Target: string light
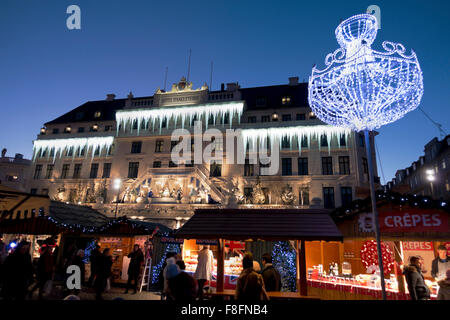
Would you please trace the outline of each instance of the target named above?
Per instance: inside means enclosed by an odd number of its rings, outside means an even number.
[[[280,241],[274,243],[272,254],[273,260],[273,266],[279,271],[281,279],[282,285],[282,291],[296,291],[296,253],[294,249],[290,246],[289,242],[285,241]]]
[[[417,108],[423,95],[423,75],[416,54],[412,51],[410,55],[405,54],[406,49],[402,44],[384,41],[382,45],[385,51],[379,52],[370,48],[377,35],[377,22],[375,16],[368,14],[360,14],[352,17],[342,22],[335,31],[337,41],[341,47],[334,52],[327,55],[325,61],[326,67],[323,71],[314,67],[309,80],[309,104],[315,114],[326,123],[341,127],[350,128],[356,131],[373,130],[402,118],[405,114]]]

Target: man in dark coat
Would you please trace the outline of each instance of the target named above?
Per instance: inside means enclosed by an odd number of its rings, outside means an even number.
[[[97,245],[96,244],[95,249],[92,250],[89,258],[90,262],[90,276],[88,282],[88,286],[93,286],[95,276],[96,276],[97,271],[98,267],[98,263],[101,256],[100,247],[101,246]]]
[[[177,275],[173,277],[168,279],[168,286],[170,295],[174,301],[183,303],[194,302],[196,298],[197,294],[197,282],[192,276],[185,272],[185,263],[181,260],[176,261],[176,265],[178,265],[180,271]]]
[[[128,269],[128,280],[126,288],[125,294],[128,293],[129,288],[131,285],[131,283],[134,279],[134,283],[133,290],[134,288],[134,293],[137,293],[137,286],[138,280],[140,273],[141,266],[144,260],[144,257],[142,251],[139,246],[138,244],[135,244],[132,252],[128,254],[128,258],[130,258],[130,261]]]
[[[403,272],[406,278],[409,293],[412,300],[426,300],[430,298],[430,291],[425,282],[424,277],[422,273],[422,263],[420,257],[416,256],[410,257],[410,265],[406,266]]]
[[[4,263],[4,269],[3,271],[5,274],[3,291],[5,300],[25,300],[27,290],[32,278],[33,272],[33,268],[31,260],[31,256],[29,253],[30,247],[30,243],[26,241],[21,241],[17,246],[12,254],[7,257]]]
[[[109,248],[105,248],[102,255],[99,258],[98,262],[98,266],[94,283],[94,285],[96,292],[96,300],[103,300],[102,295],[106,288],[108,279],[111,275],[111,268],[113,264],[113,261],[110,250]]]
[[[264,281],[261,275],[256,272],[253,268],[253,260],[251,254],[245,253],[243,260],[243,270],[237,281],[237,284],[235,294],[235,300],[240,302],[253,303],[259,303],[264,300],[268,300],[267,292],[265,290]]]
[[[267,291],[280,291],[281,289],[281,278],[280,274],[276,268],[272,265],[272,257],[270,254],[266,253],[262,256],[262,262],[263,266],[262,275],[264,281],[265,287]]]

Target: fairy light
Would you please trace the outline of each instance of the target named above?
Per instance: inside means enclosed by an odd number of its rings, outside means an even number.
[[[37,156],[42,156],[47,150],[50,157],[50,150],[54,149],[53,150],[53,162],[57,156],[62,157],[63,152],[66,150],[72,150],[74,158],[77,151],[80,156],[85,147],[86,153],[86,157],[89,149],[92,149],[92,158],[95,151],[99,148],[100,154],[105,148],[108,153],[114,141],[114,136],[108,136],[106,137],[98,137],[80,138],[58,139],[49,139],[35,140],[33,147],[33,161]]]
[[[133,131],[133,124],[137,122],[137,133],[139,133],[142,123],[146,126],[152,125],[153,130],[158,123],[160,132],[164,122],[168,123],[171,121],[175,121],[175,126],[179,123],[182,129],[185,127],[187,121],[190,126],[194,120],[204,119],[207,127],[209,121],[212,117],[214,125],[220,116],[223,125],[227,115],[229,118],[229,123],[231,128],[233,116],[237,116],[239,122],[244,108],[244,102],[240,101],[235,101],[231,102],[213,103],[189,106],[152,109],[120,110],[116,112],[117,134],[119,134],[119,126],[125,131],[128,124],[131,132]]]
[[[423,75],[414,50],[407,56],[405,48],[402,44],[384,41],[382,45],[385,51],[381,52],[371,49],[371,45],[377,36],[377,21],[373,15],[361,14],[352,17],[342,22],[335,31],[337,41],[341,47],[334,52],[327,55],[325,60],[326,68],[320,71],[315,66],[309,79],[309,104],[315,114],[326,123],[341,127],[351,128],[356,131],[377,129],[386,124],[394,122],[419,106],[423,93]]]

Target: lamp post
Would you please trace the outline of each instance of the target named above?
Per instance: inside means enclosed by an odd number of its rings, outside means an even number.
[[[117,218],[118,207],[120,192],[120,190],[122,182],[120,178],[116,178],[115,180],[114,178],[114,189],[118,190],[117,191],[116,201],[115,218]]]
[[[362,14],[351,17],[344,21],[336,28],[335,33],[340,48],[326,56],[325,63],[327,68],[320,70],[314,66],[309,81],[309,105],[318,118],[328,124],[340,127],[349,128],[357,132],[364,131],[369,173],[369,181],[375,233],[376,239],[383,301],[386,297],[379,224],[374,185],[374,174],[370,138],[370,132],[382,126],[396,121],[401,118],[407,113],[417,108],[423,95],[423,78],[421,70],[416,54],[412,51],[410,55],[406,54],[406,49],[402,44],[384,41],[382,45],[385,50],[381,52],[373,50],[371,46],[377,35],[378,24],[375,16],[367,14]]]
[[[426,170],[427,177],[426,177],[429,182],[430,180],[431,192],[431,196],[433,199],[434,194],[433,183],[434,180],[435,182],[435,175],[434,170],[430,169]]]

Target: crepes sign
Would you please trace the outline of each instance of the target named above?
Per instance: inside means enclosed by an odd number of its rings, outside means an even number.
[[[379,211],[380,231],[383,232],[449,232],[448,217],[447,213],[434,210],[416,209],[411,209],[403,211]]]

